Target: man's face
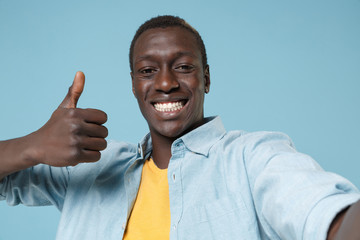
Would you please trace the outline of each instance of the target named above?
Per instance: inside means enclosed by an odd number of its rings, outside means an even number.
[[[204,92],[209,90],[210,82],[208,65],[204,70],[201,59],[201,54],[195,38],[190,32],[185,29],[178,27],[168,27],[166,28],[157,28],[148,30],[141,34],[135,43],[132,62],[133,66],[133,72],[131,72],[133,92],[138,102],[141,112],[147,121],[153,138],[154,134],[168,138],[177,138],[190,131],[203,123],[203,114]]]

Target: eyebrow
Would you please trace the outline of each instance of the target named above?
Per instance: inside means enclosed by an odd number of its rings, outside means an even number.
[[[189,51],[184,51],[176,53],[175,59],[179,58],[183,56],[197,57],[193,52]],[[148,60],[153,58],[153,55],[149,54],[145,55],[144,55],[137,57],[135,61],[134,62],[135,65],[137,63],[144,60]]]

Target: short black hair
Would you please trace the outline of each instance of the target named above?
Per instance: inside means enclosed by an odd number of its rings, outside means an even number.
[[[134,46],[137,40],[141,34],[150,29],[159,28],[176,27],[180,27],[187,30],[192,33],[196,40],[201,53],[202,59],[203,69],[208,65],[207,60],[207,56],[205,46],[203,41],[200,35],[196,29],[195,29],[183,19],[177,16],[163,15],[164,16],[159,16],[152,18],[148,20],[139,27],[134,36],[131,43],[129,53],[129,58],[130,68],[132,72],[133,70],[132,62],[133,56]]]

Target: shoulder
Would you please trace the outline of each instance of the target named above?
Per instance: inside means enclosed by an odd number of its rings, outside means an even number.
[[[274,150],[279,150],[291,149],[295,150],[294,145],[289,136],[285,134],[280,132],[262,131],[252,132],[248,132],[240,130],[230,131],[225,134],[219,143],[224,146],[225,149],[240,150],[247,154],[250,154],[259,151],[263,151],[270,148]]]
[[[301,154],[302,161],[309,160],[311,165],[314,165],[314,162],[304,155],[297,152],[290,138],[285,134],[280,132],[260,131],[256,132],[236,131],[230,131],[226,133],[213,150],[215,152],[222,152],[221,156],[224,158],[223,165],[224,163],[226,169],[230,172],[242,170],[246,172],[245,174],[255,177],[269,165],[269,163],[274,163],[281,167],[285,166],[287,161],[291,162],[296,159],[299,159]]]

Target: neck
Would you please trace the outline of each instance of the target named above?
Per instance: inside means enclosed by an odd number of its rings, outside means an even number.
[[[207,119],[203,118],[197,122],[191,127],[187,129],[187,130],[177,137],[167,137],[161,134],[153,129],[150,128],[150,132],[152,140],[152,158],[154,162],[160,169],[164,169],[168,168],[168,166],[171,156],[171,146],[174,141],[179,137],[196,128],[200,126],[205,123],[206,123]]]
[[[152,143],[152,149],[153,147],[152,154],[152,158],[155,164],[161,169],[166,169],[168,166],[171,156],[171,146],[175,138],[167,138],[158,136],[157,134],[151,133]]]

